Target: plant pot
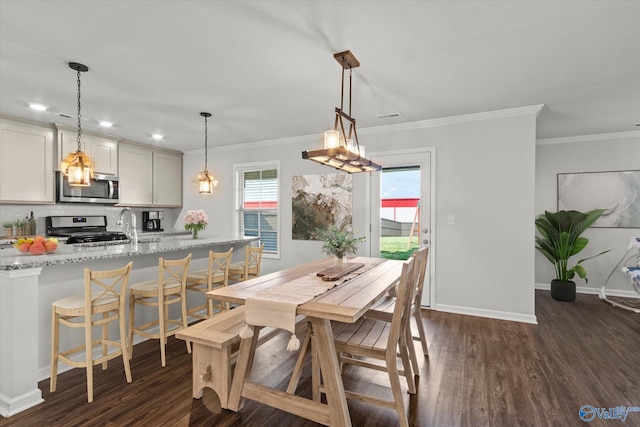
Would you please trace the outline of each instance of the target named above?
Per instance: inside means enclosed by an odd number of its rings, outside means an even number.
[[[555,299],[561,301],[574,301],[576,298],[576,286],[575,282],[571,281],[563,281],[555,279],[551,281],[551,296]]]

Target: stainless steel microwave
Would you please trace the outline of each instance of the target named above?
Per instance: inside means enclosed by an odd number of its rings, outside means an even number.
[[[58,171],[56,174],[56,201],[64,203],[83,203],[106,204],[117,204],[119,201],[119,180],[118,176],[97,174],[92,178],[90,186],[87,187],[69,186],[67,176]]]

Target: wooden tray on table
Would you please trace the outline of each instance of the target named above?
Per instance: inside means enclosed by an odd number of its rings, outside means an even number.
[[[338,280],[343,277],[364,266],[364,263],[344,263],[340,265],[335,265],[324,269],[316,273],[316,275],[326,281],[333,281]]]

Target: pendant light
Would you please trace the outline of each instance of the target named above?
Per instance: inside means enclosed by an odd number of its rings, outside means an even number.
[[[212,194],[212,189],[218,185],[217,179],[210,174],[207,168],[207,159],[208,155],[207,148],[207,139],[208,133],[207,122],[207,118],[212,116],[207,112],[201,112],[200,115],[204,117],[205,123],[205,165],[204,170],[199,173],[196,177],[199,183],[199,193],[204,194]]]
[[[382,166],[373,162],[365,157],[364,147],[359,144],[356,126],[356,120],[351,115],[352,69],[357,68],[360,64],[353,54],[349,50],[334,54],[334,58],[342,65],[342,83],[340,108],[335,107],[335,115],[334,128],[324,132],[324,150],[302,151],[302,158],[310,160],[350,173],[380,171]],[[349,70],[349,110],[348,114],[344,112],[344,88],[345,70]],[[348,134],[345,130],[343,119],[349,121]]]
[[[94,173],[93,163],[90,157],[85,154],[82,150],[81,143],[82,128],[81,127],[81,79],[80,81],[81,72],[88,72],[88,67],[80,63],[70,62],[69,67],[77,72],[77,86],[78,90],[77,97],[77,124],[78,128],[77,137],[77,151],[68,154],[62,161],[60,167],[61,172],[68,177],[68,185],[75,186],[85,187],[90,186]]]

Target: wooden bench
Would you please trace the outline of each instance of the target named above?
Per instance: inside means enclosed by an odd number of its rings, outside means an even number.
[[[244,306],[239,306],[192,325],[176,333],[176,337],[192,343],[192,387],[193,398],[200,399],[203,393],[203,388],[208,387],[216,391],[221,403],[221,407],[227,409],[232,377],[232,363],[233,355],[239,350],[240,340],[239,333],[244,324]],[[266,341],[280,331],[273,328],[262,328],[260,332],[259,343]]]

